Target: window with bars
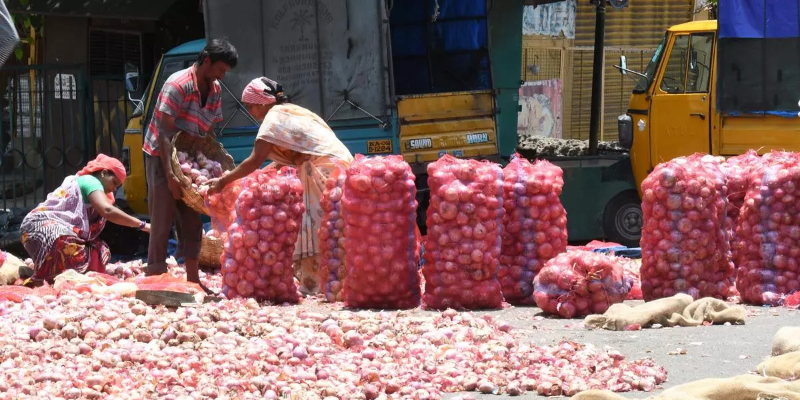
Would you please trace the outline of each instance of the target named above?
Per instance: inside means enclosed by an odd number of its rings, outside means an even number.
[[[90,61],[90,73],[92,77],[107,76],[123,76],[126,71],[126,63],[141,69],[142,60],[141,37],[140,33],[100,30],[90,30],[90,47],[89,51]]]

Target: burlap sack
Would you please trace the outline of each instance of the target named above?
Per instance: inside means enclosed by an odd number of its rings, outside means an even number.
[[[603,315],[590,315],[585,318],[585,325],[590,328],[599,328],[619,331],[630,325],[639,325],[644,328],[655,324],[659,324],[666,327],[679,326],[700,326],[706,321],[716,324],[728,322],[735,324],[743,324],[746,312],[744,308],[737,306],[731,306],[721,300],[713,298],[705,298],[694,301],[691,296],[684,294],[678,294],[672,297],[655,300],[635,307],[631,307],[624,304],[614,304]]]
[[[800,377],[800,351],[796,351],[769,358],[757,366],[757,373],[764,376],[775,377],[783,379],[789,379],[793,380]]]
[[[24,267],[25,265],[24,261],[9,253],[6,253],[6,259],[0,268],[0,286],[7,285],[12,285],[20,276],[20,267]]]
[[[772,343],[772,356],[776,356],[796,351],[800,351],[800,327],[782,327],[776,334]]]
[[[788,382],[778,378],[749,375],[741,375],[736,377],[723,379],[705,379],[692,382],[665,390],[662,394],[647,399],[649,400],[800,400],[800,381]],[[608,391],[585,391],[571,398],[575,400],[626,400],[624,397]]]

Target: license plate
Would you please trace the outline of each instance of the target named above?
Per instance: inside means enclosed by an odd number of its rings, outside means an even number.
[[[373,154],[392,153],[392,140],[374,140],[372,141],[368,141],[367,144],[368,149],[367,150],[368,154]]]
[[[489,140],[488,133],[475,133],[471,134],[467,134],[466,136],[467,144],[476,144],[489,142]]]

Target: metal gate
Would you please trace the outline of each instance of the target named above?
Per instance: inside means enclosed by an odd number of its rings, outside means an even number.
[[[91,132],[91,122],[87,117],[87,89],[84,66],[39,66],[9,66],[0,69],[0,91],[3,95],[0,121],[0,209],[23,208],[32,208],[45,199],[47,194],[60,185],[65,177],[78,171],[97,152]]]

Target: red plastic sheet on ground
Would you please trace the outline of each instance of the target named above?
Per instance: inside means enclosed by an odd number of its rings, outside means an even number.
[[[197,283],[189,282],[182,278],[178,278],[168,273],[155,276],[132,278],[125,281],[135,283],[139,290],[150,290],[171,291],[189,294],[206,293]]]
[[[0,288],[0,300],[6,300],[18,303],[22,303],[24,296],[34,294],[34,290],[30,288],[22,286],[4,286]]]

